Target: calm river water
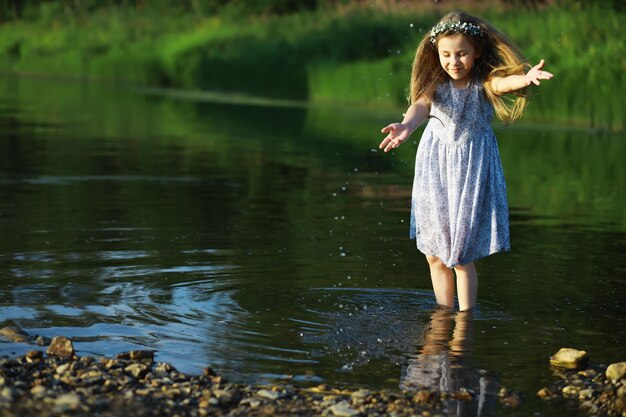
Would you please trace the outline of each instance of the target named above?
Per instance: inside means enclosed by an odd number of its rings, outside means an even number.
[[[423,382],[423,369],[448,369],[449,384],[522,390],[527,402],[519,409],[496,408],[485,415],[563,415],[563,404],[549,405],[535,399],[535,392],[553,380],[547,359],[563,345],[587,350],[594,364],[625,360],[626,170],[623,163],[626,147],[623,135],[528,126],[497,129],[509,193],[512,251],[479,261],[479,308],[470,318],[435,309],[425,260],[408,238],[409,200],[417,138],[390,155],[377,151],[381,127],[401,117],[397,112],[325,106],[293,107],[165,94],[152,91],[45,80],[1,78],[0,91],[0,325],[17,324],[32,334],[72,337],[79,354],[110,355],[132,349],[155,349],[157,360],[170,362],[183,371],[194,373],[209,365],[237,383],[276,381],[303,385],[325,383],[350,387],[397,388]],[[0,355],[20,354],[35,347],[0,341]]]

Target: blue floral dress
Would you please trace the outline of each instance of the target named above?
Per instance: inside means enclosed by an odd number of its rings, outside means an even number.
[[[505,180],[495,135],[490,125],[494,111],[485,94],[483,85],[473,81],[466,89],[456,89],[451,81],[443,83],[437,87],[431,106],[431,117],[424,131],[417,150],[412,198],[411,223],[411,238],[416,239],[417,248],[424,254],[437,256],[449,267],[463,265],[497,252],[510,250],[508,208]]]

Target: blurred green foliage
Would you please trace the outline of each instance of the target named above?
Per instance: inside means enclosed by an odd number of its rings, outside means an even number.
[[[174,2],[79,0],[50,2],[31,0],[21,10],[23,18],[6,21],[0,27],[0,70],[17,73],[42,73],[46,75],[198,90],[245,93],[250,95],[303,100],[308,99],[396,107],[405,105],[412,58],[416,45],[442,14],[440,10],[403,7],[392,1],[379,1],[380,7],[346,1],[314,0],[304,2],[269,0],[263,1],[189,0]],[[481,14],[514,39],[533,63],[545,57],[549,69],[556,74],[555,79],[544,83],[529,107],[525,120],[569,124],[623,131],[626,110],[615,88],[624,84],[626,61],[621,43],[626,36],[619,7],[607,0],[590,4],[571,0],[547,7],[528,7],[532,2],[521,2],[527,7],[480,10]],[[2,1],[3,15],[13,2]]]

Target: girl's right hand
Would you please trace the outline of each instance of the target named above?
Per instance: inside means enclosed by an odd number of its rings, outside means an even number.
[[[400,123],[392,123],[381,130],[382,133],[387,133],[387,135],[382,141],[379,146],[379,149],[384,149],[384,152],[387,152],[392,149],[396,148],[406,141],[412,132],[407,125]]]

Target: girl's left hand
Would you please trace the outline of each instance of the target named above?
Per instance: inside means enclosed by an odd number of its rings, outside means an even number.
[[[546,62],[542,59],[537,65],[531,68],[525,76],[527,84],[529,85],[532,83],[536,85],[540,85],[539,80],[545,80],[553,78],[553,73],[541,70]]]

